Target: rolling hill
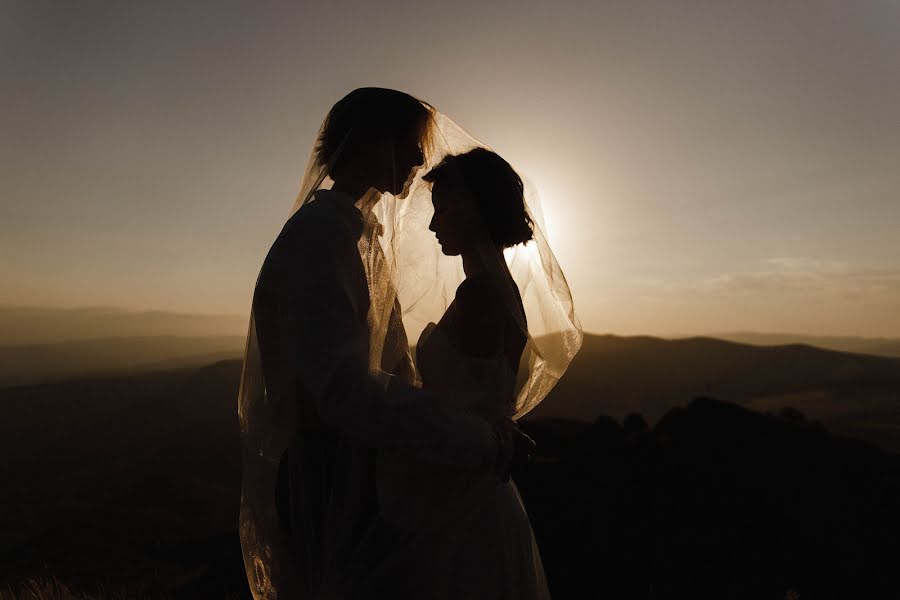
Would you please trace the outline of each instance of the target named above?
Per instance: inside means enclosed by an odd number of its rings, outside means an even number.
[[[558,385],[530,416],[534,418],[559,418],[590,423],[601,413],[621,418],[630,413],[641,413],[652,422],[687,398],[710,395],[759,410],[777,412],[788,406],[819,420],[835,431],[874,442],[900,452],[900,359],[827,350],[802,344],[759,346],[701,337],[670,340],[644,336],[586,335],[583,347]],[[197,337],[157,336],[73,341],[64,343],[0,348],[0,387],[72,379],[143,373],[204,365],[218,360],[235,359],[242,354],[244,341],[242,336],[215,336]],[[221,368],[239,370],[237,359]]]
[[[529,416],[533,418],[559,418],[590,422],[603,413],[620,419],[629,413],[641,413],[652,422],[688,397],[713,396],[760,410],[777,411],[785,407],[793,407],[837,432],[874,441],[900,452],[900,359],[845,353],[801,345],[773,346],[753,346],[709,338],[691,338],[671,340],[649,337],[586,336],[583,347],[555,389]]]

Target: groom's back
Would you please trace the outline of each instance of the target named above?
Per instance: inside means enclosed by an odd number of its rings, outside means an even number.
[[[369,305],[368,287],[357,244],[362,228],[361,214],[353,205],[333,198],[321,192],[316,196],[322,198],[305,204],[287,221],[271,247],[262,266],[253,297],[253,308],[267,394],[283,402],[296,398],[305,386],[317,389],[316,382],[301,380],[312,377],[307,367],[327,360],[332,347],[347,341],[335,338],[356,334],[368,339],[366,317]]]
[[[335,527],[345,536],[368,525],[373,517],[371,507],[347,505],[347,501],[374,490],[374,453],[323,422],[317,406],[329,383],[319,380],[329,372],[329,359],[338,356],[348,337],[367,339],[368,287],[356,243],[362,230],[359,211],[351,204],[325,194],[303,207],[287,222],[269,252],[261,270],[253,301],[256,329],[267,396],[295,433],[279,464],[276,506],[281,524],[291,540],[299,573],[307,589],[316,589],[323,570],[324,543],[336,535]]]

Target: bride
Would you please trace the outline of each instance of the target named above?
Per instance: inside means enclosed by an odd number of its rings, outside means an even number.
[[[433,107],[399,91],[363,87],[335,104],[321,127],[292,214],[265,261],[255,292],[239,399],[243,462],[240,534],[250,586],[255,598],[476,598],[549,598],[537,546],[519,494],[502,466],[503,438],[514,432],[501,425],[523,416],[549,393],[581,345],[581,332],[567,284],[543,233],[536,193],[507,163]],[[407,339],[417,339],[414,361]]]
[[[434,397],[495,422],[516,414],[516,381],[528,336],[525,309],[517,286],[504,257],[504,250],[532,241],[534,223],[526,211],[522,180],[504,159],[483,147],[446,157],[422,178],[431,184],[433,215],[429,225],[444,255],[461,259],[464,276],[440,321],[427,323],[417,343],[416,361],[423,389],[434,393]],[[384,519],[416,533],[418,538],[385,585],[407,597],[436,599],[533,600],[550,598],[537,546],[524,507],[513,481],[496,479],[487,468],[478,473],[450,468],[440,468],[387,451],[381,451],[378,466],[379,502]]]

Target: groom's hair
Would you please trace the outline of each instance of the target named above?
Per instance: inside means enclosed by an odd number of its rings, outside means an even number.
[[[369,87],[355,89],[335,104],[329,112],[317,141],[315,152],[319,164],[328,165],[330,170],[337,170],[345,157],[355,154],[356,147],[363,143],[386,142],[403,143],[414,140],[416,133],[427,135],[427,125],[431,115],[430,105],[406,93],[390,89]]]
[[[509,163],[497,154],[484,148],[477,148],[463,154],[447,156],[422,178],[434,187],[439,185],[466,195],[472,198],[493,242],[504,249],[533,239],[533,222],[526,209],[524,198],[524,188],[522,180]]]

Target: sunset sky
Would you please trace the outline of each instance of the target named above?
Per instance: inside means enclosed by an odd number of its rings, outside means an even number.
[[[333,102],[357,86],[396,87],[429,101],[496,150],[531,179],[541,191],[551,242],[570,282],[583,326],[590,332],[665,334],[745,330],[900,337],[900,2],[883,1],[499,2],[56,2],[0,0],[0,305],[101,306],[224,314],[247,314],[258,266],[290,210],[318,125]]]

